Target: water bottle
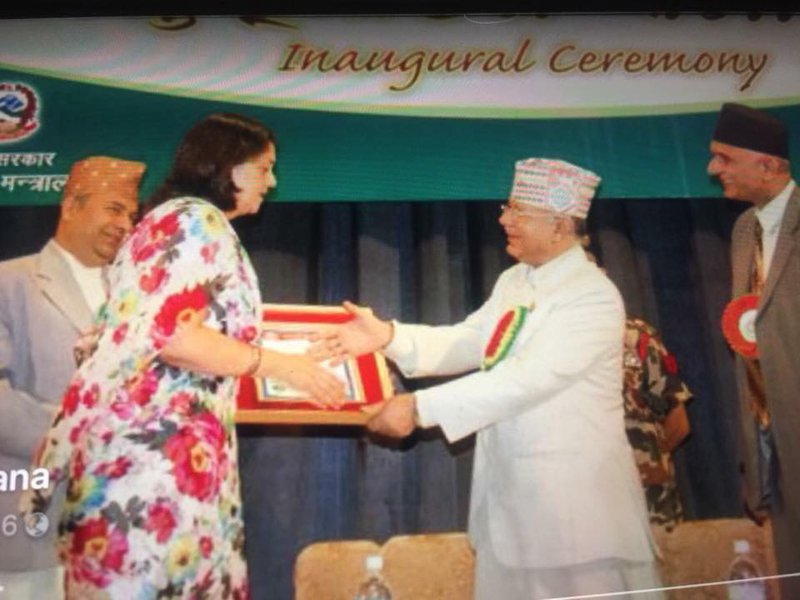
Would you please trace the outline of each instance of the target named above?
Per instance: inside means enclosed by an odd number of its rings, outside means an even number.
[[[382,578],[383,558],[379,555],[371,555],[366,557],[365,563],[367,574],[367,578],[359,587],[353,600],[392,600],[392,594]]]
[[[747,540],[742,539],[734,541],[734,549],[735,557],[730,567],[728,579],[732,582],[728,586],[728,600],[766,600],[767,596],[765,584],[763,580],[752,581],[752,579],[762,576],[750,555],[750,545]]]

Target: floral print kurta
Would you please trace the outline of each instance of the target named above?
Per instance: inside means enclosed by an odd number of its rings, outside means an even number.
[[[74,375],[52,427],[44,441],[37,463],[51,470],[51,481],[67,480],[66,508],[59,526],[59,553],[66,571],[67,596],[71,599],[111,598],[129,600],[156,598],[243,599],[248,596],[234,424],[236,378],[216,377],[172,367],[159,359],[159,352],[175,332],[178,321],[200,314],[206,325],[245,342],[256,338],[260,297],[252,266],[225,216],[211,204],[195,198],[179,198],[160,205],[142,220],[120,251],[109,273],[110,299],[100,314],[97,347]],[[38,491],[28,498],[26,510],[36,510],[50,500]]]

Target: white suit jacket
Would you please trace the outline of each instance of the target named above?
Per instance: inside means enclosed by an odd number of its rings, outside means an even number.
[[[40,253],[6,261],[0,262],[0,468],[7,472],[17,469],[30,469],[33,454],[50,425],[55,410],[76,367],[73,355],[73,346],[81,331],[85,331],[91,324],[92,314],[62,254],[51,239]],[[57,506],[51,512],[50,536],[37,539],[29,538],[20,526],[15,534],[0,541],[0,571],[34,570],[56,565],[53,536],[57,525]],[[17,514],[18,493],[2,492],[0,496],[0,516]]]
[[[409,377],[459,373],[479,367],[485,347],[503,313],[518,305],[533,307],[507,356],[490,371],[479,371],[417,393],[418,411],[423,425],[439,425],[450,442],[477,432],[470,512],[470,534],[475,547],[488,543],[499,561],[513,568],[559,567],[608,558],[650,561],[654,550],[643,493],[624,428],[622,396],[622,346],[625,314],[620,294],[607,277],[576,246],[537,269],[521,263],[502,273],[487,303],[460,324],[444,327],[396,324],[395,335],[386,352]]]

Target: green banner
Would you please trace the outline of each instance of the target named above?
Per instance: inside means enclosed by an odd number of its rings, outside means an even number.
[[[322,111],[267,108],[133,91],[0,70],[0,81],[28,85],[39,96],[39,129],[23,140],[0,145],[0,203],[5,205],[50,204],[59,201],[58,185],[37,189],[36,179],[51,175],[66,175],[72,162],[90,154],[108,154],[146,162],[149,169],[142,188],[146,195],[164,178],[179,140],[192,124],[213,111],[239,112],[259,119],[275,130],[278,137],[278,187],[271,198],[280,201],[364,201],[478,199],[503,199],[508,195],[515,159],[533,156],[558,157],[594,170],[604,178],[598,195],[617,198],[658,197],[704,197],[721,195],[718,186],[707,176],[708,144],[717,113],[578,119],[466,119],[331,113]],[[794,128],[800,127],[800,106],[773,109]]]
[[[720,189],[706,174],[709,138],[721,103],[734,101],[771,109],[796,131],[800,117],[800,21],[767,17],[754,21],[741,15],[712,19],[690,14],[673,20],[645,15],[461,17],[159,17],[0,20],[0,205],[57,203],[71,163],[90,154],[111,154],[148,163],[143,192],[147,196],[164,177],[179,139],[197,121],[213,111],[241,112],[261,120],[275,130],[279,141],[277,201],[499,200],[507,197],[516,160],[532,157],[561,158],[597,172],[603,179],[598,195],[619,198],[720,196]]]

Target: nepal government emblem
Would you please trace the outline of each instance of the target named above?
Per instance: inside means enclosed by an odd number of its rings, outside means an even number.
[[[5,143],[22,140],[32,135],[39,127],[38,113],[39,101],[36,92],[30,87],[20,83],[0,82],[0,143]]]

